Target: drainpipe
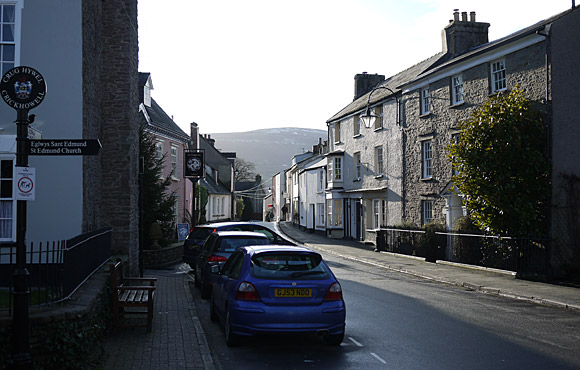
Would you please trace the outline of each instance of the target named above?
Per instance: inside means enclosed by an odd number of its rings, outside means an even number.
[[[551,24],[546,25],[542,31],[536,31],[536,34],[545,37],[545,88],[546,120],[545,124],[546,134],[546,154],[551,164],[552,158],[552,127],[553,123],[552,110],[552,102],[550,98],[551,57]],[[552,194],[549,195],[547,209],[548,238],[551,240],[553,235],[552,230]],[[545,262],[549,276],[551,274],[551,254],[552,252],[551,243],[549,243]],[[552,180],[552,169],[550,165],[549,172],[549,179]]]

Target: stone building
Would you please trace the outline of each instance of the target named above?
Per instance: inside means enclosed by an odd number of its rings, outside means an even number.
[[[358,74],[355,78],[355,100],[327,121],[329,141],[327,205],[329,211],[327,226],[337,229],[330,235],[373,241],[373,230],[385,225],[394,226],[403,222],[424,225],[431,222],[443,223],[451,231],[458,217],[464,214],[460,196],[452,191],[453,169],[447,155],[447,146],[459,136],[458,122],[469,117],[472,111],[491,95],[519,85],[534,105],[546,113],[552,167],[552,191],[550,221],[552,246],[550,260],[554,272],[569,264],[580,264],[578,197],[580,172],[576,159],[580,154],[578,144],[580,132],[575,108],[579,99],[574,89],[580,81],[578,69],[571,61],[577,60],[580,53],[579,41],[570,35],[577,35],[580,27],[580,11],[575,7],[497,40],[488,42],[488,23],[476,21],[476,13],[455,12],[452,19],[442,32],[442,51],[410,68],[383,81],[380,75]],[[370,128],[363,128],[360,118],[366,111],[367,105],[377,118]],[[328,223],[334,219],[341,219],[341,225]],[[359,235],[359,224],[364,231]]]

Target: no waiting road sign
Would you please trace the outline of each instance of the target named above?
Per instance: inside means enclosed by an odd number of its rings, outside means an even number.
[[[22,200],[31,201],[35,200],[35,168],[27,167],[16,167],[16,189],[17,187],[16,196],[16,200]]]

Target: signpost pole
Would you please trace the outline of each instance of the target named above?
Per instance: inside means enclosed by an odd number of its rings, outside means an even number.
[[[13,275],[14,287],[14,314],[13,321],[14,353],[13,358],[17,369],[32,369],[32,358],[30,353],[29,336],[29,314],[28,309],[30,292],[28,286],[28,280],[29,272],[26,266],[26,250],[25,239],[26,235],[27,201],[23,200],[17,200],[16,244],[16,268]],[[28,127],[29,121],[27,109],[17,109],[17,144],[16,167],[28,167]]]
[[[28,285],[29,272],[26,266],[26,247],[27,201],[17,198],[16,233],[16,265],[13,275],[13,282],[14,310],[12,332],[14,369],[33,369],[32,358],[30,353],[29,334],[29,297],[30,293]],[[19,66],[13,68],[5,73],[0,80],[0,94],[5,103],[17,111],[17,130],[16,167],[27,168],[29,151],[28,128],[30,122],[28,112],[43,102],[46,95],[46,83],[43,76],[33,68],[25,66]],[[28,185],[32,185],[29,181]]]

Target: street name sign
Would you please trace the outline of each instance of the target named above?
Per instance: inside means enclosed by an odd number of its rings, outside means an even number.
[[[97,139],[42,139],[40,140],[29,140],[29,155],[56,156],[85,155],[97,155],[101,147],[101,142]]]

